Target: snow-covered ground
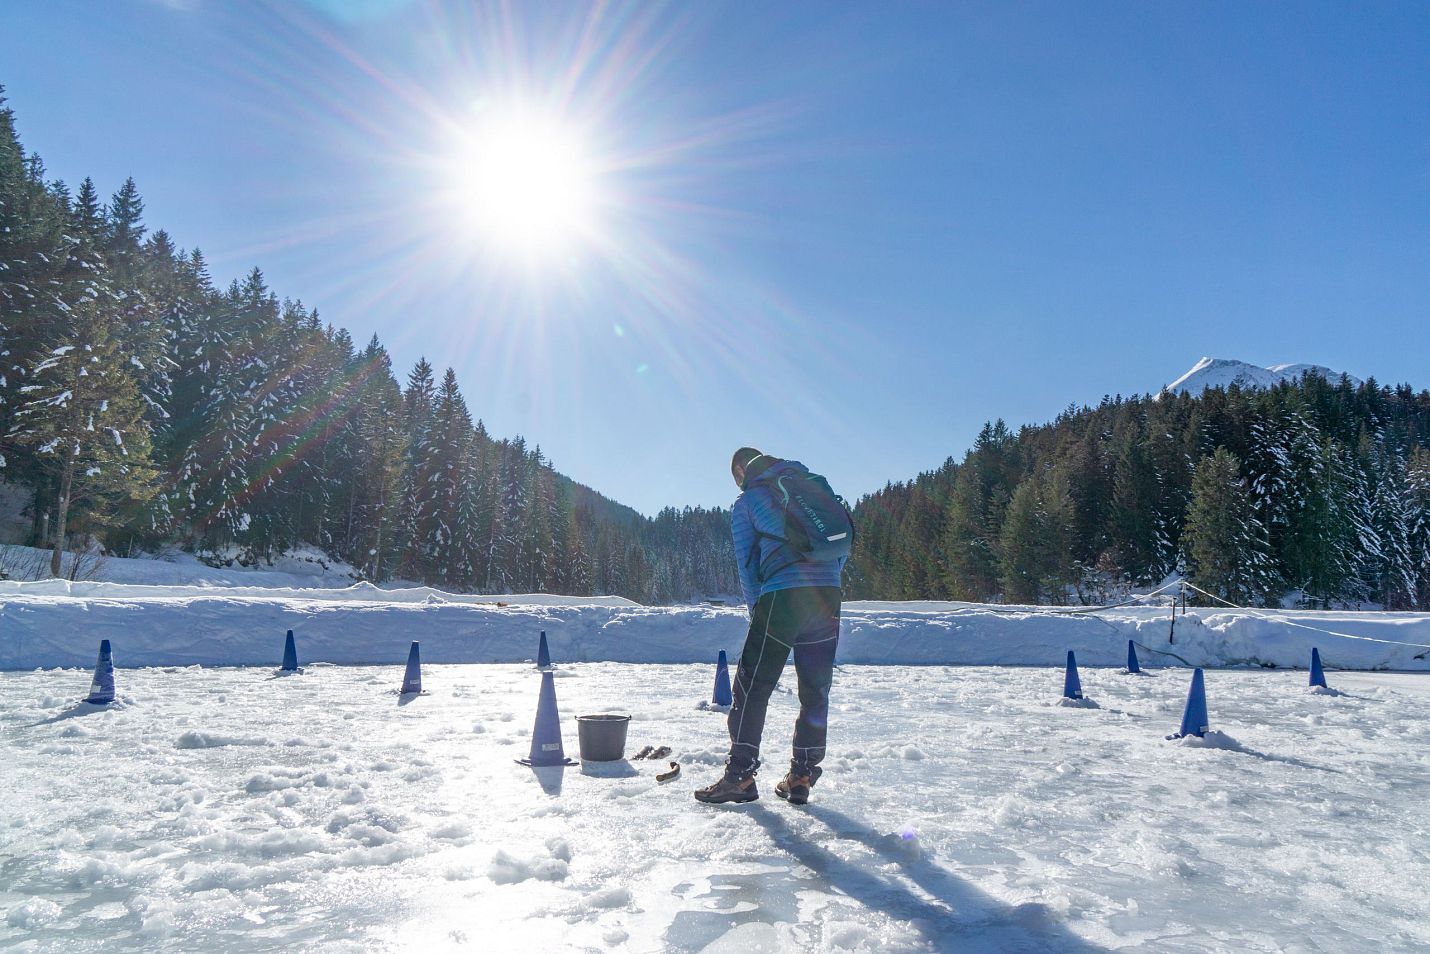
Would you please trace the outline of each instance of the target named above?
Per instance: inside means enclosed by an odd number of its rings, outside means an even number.
[[[539,678],[520,665],[428,665],[425,695],[403,703],[394,694],[401,668],[316,666],[286,679],[260,668],[120,670],[117,708],[73,706],[89,684],[87,670],[0,673],[0,759],[5,764],[0,839],[0,946],[19,950],[924,951],[1410,951],[1430,948],[1430,816],[1430,674],[1331,673],[1338,695],[1309,694],[1304,672],[1226,671],[1207,673],[1212,725],[1227,734],[1216,749],[1163,740],[1177,725],[1189,673],[1165,668],[1139,678],[1085,667],[1082,684],[1100,708],[1059,707],[1060,669],[843,666],[836,677],[828,770],[810,806],[797,810],[772,797],[796,705],[787,685],[774,697],[760,802],[746,807],[701,807],[689,792],[715,775],[723,753],[723,717],[698,707],[711,688],[710,665],[563,665],[556,680],[568,754],[577,754],[574,714],[623,709],[632,715],[627,754],[647,744],[671,745],[685,772],[665,785],[643,760],[535,771],[513,763],[527,752]]]
[[[314,546],[299,546],[268,563],[247,567],[235,562],[226,567],[210,566],[189,553],[174,549],[163,554],[120,558],[86,554],[81,557],[77,580],[164,586],[302,588],[348,586],[361,577],[351,566],[335,560]],[[50,551],[16,545],[0,546],[0,575],[13,580],[42,580],[49,576]],[[65,553],[63,560],[64,576],[70,576],[75,554]]]

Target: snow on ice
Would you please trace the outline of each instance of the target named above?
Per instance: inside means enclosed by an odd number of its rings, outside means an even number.
[[[772,701],[759,803],[739,808],[699,806],[690,795],[723,765],[724,717],[708,703],[716,653],[740,649],[745,612],[712,606],[648,608],[617,598],[455,595],[425,588],[333,587],[326,576],[294,573],[288,587],[0,582],[0,745],[6,780],[0,845],[0,946],[23,949],[230,950],[1006,951],[1419,950],[1430,946],[1430,867],[1424,797],[1430,783],[1430,662],[1430,615],[1190,609],[1172,631],[1167,608],[1123,608],[1092,616],[956,603],[846,603],[825,775],[805,810],[774,798],[796,707],[792,670]],[[628,761],[534,770],[514,764],[528,750],[539,682],[530,663],[540,630],[550,638],[567,754],[578,755],[574,715],[613,710],[631,714],[627,752],[667,744],[685,769],[673,783],[655,781],[666,762]],[[1207,671],[1211,733],[1173,741],[1191,675],[1184,664],[1243,668]],[[120,668],[115,706],[82,705],[99,639],[108,637]],[[412,639],[422,642],[424,697],[396,696]],[[1059,704],[1067,650],[1077,653],[1087,707]],[[285,629],[295,629],[305,674],[275,679]],[[1310,692],[1304,667],[1318,645],[1334,691]],[[1146,675],[1120,675],[1129,638],[1137,641]]]
[[[773,796],[797,703],[788,685],[773,698],[760,802],[739,808],[699,806],[689,792],[720,771],[724,719],[694,705],[708,695],[712,665],[562,664],[558,696],[568,751],[576,753],[574,714],[620,708],[632,714],[628,754],[645,744],[669,744],[686,771],[665,785],[645,761],[534,770],[513,763],[527,748],[539,679],[528,665],[428,665],[423,679],[431,695],[399,703],[400,666],[312,666],[304,676],[275,681],[269,668],[120,670],[121,707],[74,706],[89,677],[83,670],[0,673],[0,754],[6,766],[6,812],[0,826],[0,948],[132,950],[813,951],[1410,951],[1430,945],[1424,794],[1430,781],[1430,674],[1333,673],[1340,697],[1306,693],[1304,672],[1216,671],[1207,674],[1214,737],[1171,742],[1189,674],[1161,668],[1140,679],[1083,664],[1084,688],[1102,709],[1060,709],[1061,667],[842,666],[836,677],[827,772],[807,809],[793,809]]]

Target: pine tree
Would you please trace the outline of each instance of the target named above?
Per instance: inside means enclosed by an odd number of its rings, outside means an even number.
[[[69,238],[64,269],[50,292],[50,320],[38,329],[44,355],[23,368],[24,384],[18,390],[23,403],[14,416],[12,436],[51,465],[56,492],[51,575],[60,576],[72,510],[83,514],[84,523],[103,526],[115,506],[146,499],[153,491],[155,473],[149,462],[150,444],[129,356],[123,349],[121,305],[109,282],[106,264],[99,251],[105,225],[91,181],[85,180],[68,217]]]
[[[1398,455],[1383,453],[1377,467],[1379,474],[1373,493],[1372,509],[1375,533],[1380,547],[1380,561],[1374,572],[1379,584],[1375,597],[1387,610],[1411,610],[1418,602],[1418,582],[1412,547],[1414,517],[1413,503],[1404,465]]]
[[[432,579],[446,586],[465,587],[472,584],[471,554],[476,543],[468,537],[469,529],[457,521],[461,508],[464,481],[471,469],[472,420],[457,383],[455,372],[448,367],[436,394],[430,436],[419,466],[429,482],[419,490],[419,511],[430,514],[430,524],[425,527],[420,543],[424,563]]]
[[[1416,448],[1409,456],[1406,466],[1405,493],[1407,512],[1407,546],[1410,564],[1414,569],[1414,587],[1417,595],[1416,608],[1420,610],[1430,609],[1430,449]]]
[[[436,516],[433,510],[436,456],[432,445],[435,389],[431,365],[422,357],[409,374],[404,396],[403,427],[406,437],[404,456],[402,506],[399,521],[400,546],[402,553],[400,572],[409,579],[425,580],[430,578],[429,550],[425,549],[435,533]]]
[[[1004,600],[1017,603],[1066,603],[1068,586],[1076,581],[1073,539],[1075,532],[1075,509],[1069,493],[1066,475],[1055,468],[1047,476],[1035,475],[1024,479],[1018,486],[1008,507],[1000,535],[1001,580]]]
[[[1127,427],[1116,436],[1112,502],[1109,516],[1111,523],[1110,539],[1116,565],[1131,583],[1143,585],[1159,581],[1171,570],[1165,559],[1167,547],[1159,517],[1160,485],[1155,467],[1144,447],[1143,439],[1137,428]]]
[[[389,355],[374,335],[360,357],[357,374],[356,423],[359,450],[355,464],[348,505],[346,538],[350,549],[343,555],[370,580],[384,580],[397,550],[393,541],[402,485],[405,442],[403,419],[402,393],[393,375]]]
[[[1213,455],[1202,460],[1193,481],[1193,497],[1183,533],[1183,542],[1193,585],[1237,606],[1260,604],[1275,596],[1276,581],[1265,530],[1255,514],[1248,489],[1240,474],[1240,463],[1226,448],[1217,448]]]

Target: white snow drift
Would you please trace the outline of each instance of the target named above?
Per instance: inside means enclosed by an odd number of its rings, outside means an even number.
[[[92,666],[100,638],[109,638],[118,666],[261,665],[279,663],[285,630],[295,630],[301,663],[375,664],[404,661],[411,641],[420,640],[424,660],[435,663],[524,661],[534,657],[539,631],[547,631],[556,661],[682,663],[711,661],[722,648],[734,656],[743,642],[747,616],[742,610],[706,606],[642,607],[617,597],[463,596],[422,588],[389,591],[361,585],[339,590],[181,587],[53,582],[0,584],[0,669]],[[1430,614],[1190,609],[1173,624],[1168,607],[1125,608],[1090,614],[1050,608],[989,606],[975,604],[854,602],[845,604],[838,658],[841,663],[1056,665],[1070,648],[1086,666],[1122,665],[1129,639],[1137,641],[1146,664],[1306,667],[1312,645],[1319,647],[1329,668],[1430,670]]]

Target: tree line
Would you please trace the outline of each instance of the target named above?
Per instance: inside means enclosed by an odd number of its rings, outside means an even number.
[[[1308,376],[1267,390],[1213,389],[1196,396],[1185,393],[1106,399],[1097,407],[1070,408],[1049,424],[1012,431],[1001,421],[987,424],[963,459],[868,495],[854,509],[860,532],[848,579],[852,596],[891,599],[931,598],[1022,603],[1092,602],[1181,573],[1211,594],[1239,605],[1362,606],[1375,603],[1390,609],[1430,609],[1430,391]]]
[[[140,193],[131,178],[106,202],[88,178],[75,190],[47,178],[39,156],[26,155],[0,95],[0,479],[27,492],[31,527],[25,543],[53,548],[51,571],[58,576],[65,548],[96,544],[118,554],[180,545],[216,565],[261,563],[301,543],[314,544],[374,582],[400,578],[468,592],[614,594],[656,603],[738,591],[726,512],[701,508],[666,509],[651,520],[557,473],[538,447],[489,434],[462,395],[455,373],[419,360],[399,384],[388,353],[375,335],[362,347],[298,300],[278,299],[257,267],[225,288],[215,285],[201,251],[179,249],[166,231],[146,229]]]

